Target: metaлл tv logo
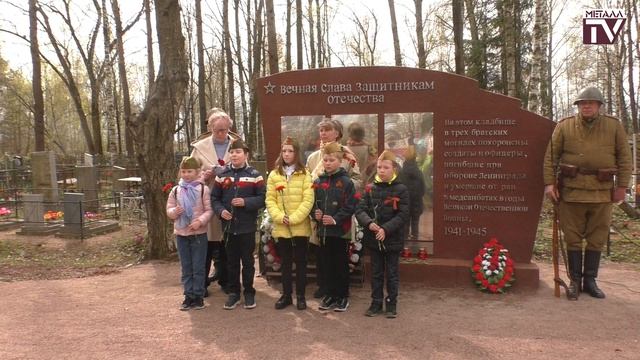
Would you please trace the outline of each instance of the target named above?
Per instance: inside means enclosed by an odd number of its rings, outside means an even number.
[[[585,10],[585,14],[583,18],[583,44],[606,45],[614,44],[622,30],[626,21],[626,17],[622,9],[594,9],[592,10]]]

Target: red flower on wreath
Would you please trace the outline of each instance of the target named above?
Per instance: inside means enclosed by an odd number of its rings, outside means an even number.
[[[503,293],[516,280],[513,276],[514,272],[514,261],[510,258],[509,251],[494,237],[484,243],[483,248],[479,250],[477,256],[474,257],[471,269],[472,278],[480,290],[492,293]]]

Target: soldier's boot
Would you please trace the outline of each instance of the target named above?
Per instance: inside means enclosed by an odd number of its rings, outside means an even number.
[[[567,250],[567,257],[569,272],[570,282],[569,286],[567,290],[567,298],[570,300],[578,300],[579,295],[581,290],[580,288],[582,280],[582,250]]]
[[[605,298],[605,294],[597,285],[595,280],[597,276],[598,272],[601,255],[601,252],[597,251],[587,250],[586,249],[584,259],[584,268],[583,287],[583,291],[589,293],[593,297],[601,299]]]

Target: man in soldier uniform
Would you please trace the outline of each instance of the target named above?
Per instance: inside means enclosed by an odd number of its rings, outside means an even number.
[[[604,100],[602,93],[596,87],[588,87],[580,92],[574,103],[578,108],[578,114],[561,120],[555,128],[545,156],[544,169],[545,195],[556,204],[562,230],[567,248],[567,257],[570,280],[568,295],[570,299],[576,300],[581,290],[597,298],[605,298],[604,292],[597,286],[596,282],[602,249],[607,241],[611,220],[612,204],[623,201],[631,174],[631,157],[626,133],[619,119],[599,113]],[[586,240],[583,263],[583,239]]]

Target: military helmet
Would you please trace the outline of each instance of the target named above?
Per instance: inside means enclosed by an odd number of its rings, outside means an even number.
[[[589,100],[593,101],[597,101],[601,103],[602,104],[604,104],[604,98],[601,92],[598,88],[594,87],[586,87],[579,93],[573,104],[573,105],[577,105],[579,101]]]

